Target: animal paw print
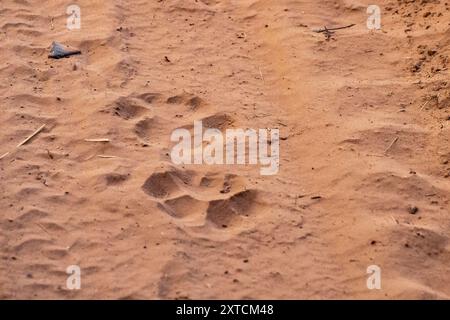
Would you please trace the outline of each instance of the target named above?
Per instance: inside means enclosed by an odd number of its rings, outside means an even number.
[[[246,181],[239,176],[233,175],[206,174],[200,177],[193,171],[183,171],[171,168],[165,171],[153,173],[146,181],[142,187],[144,192],[158,202],[158,207],[165,213],[185,227],[201,233],[207,231],[238,231],[246,228],[252,216],[257,215],[262,205],[257,200],[259,193],[256,189],[246,189]]]

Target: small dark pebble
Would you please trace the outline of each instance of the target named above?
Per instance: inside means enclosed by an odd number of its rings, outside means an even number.
[[[408,206],[408,211],[410,214],[414,215],[420,210],[415,206],[410,206],[409,208]]]

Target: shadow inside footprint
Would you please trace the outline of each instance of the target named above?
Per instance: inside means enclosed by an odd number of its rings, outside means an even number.
[[[189,218],[201,221],[203,220],[208,206],[207,202],[195,199],[188,195],[183,196],[165,201],[164,203],[159,205],[160,208],[168,214],[173,217],[179,219]]]
[[[207,210],[207,214],[206,219],[211,222],[217,227],[227,228],[231,226],[239,220],[243,216],[249,216],[252,208],[255,203],[255,200],[257,196],[257,190],[247,190],[237,194],[226,200],[221,200],[211,201]]]
[[[154,173],[147,179],[142,187],[142,189],[144,192],[152,197],[159,199],[167,198],[180,195],[182,191],[179,185],[190,185],[193,177],[193,173],[189,171],[183,172],[176,170],[169,170],[171,171],[160,172]]]
[[[161,95],[158,93],[145,93],[137,96],[140,99],[144,101],[149,104],[150,104],[156,101],[160,98]]]
[[[161,141],[161,136],[163,136],[169,127],[169,123],[158,117],[151,118],[146,118],[137,122],[134,129],[135,132],[138,137],[146,141],[153,140],[156,144],[156,142]]]
[[[136,117],[141,115],[147,111],[148,110],[144,107],[139,105],[135,102],[129,98],[121,97],[115,102],[114,107],[114,114],[126,120],[128,120]]]

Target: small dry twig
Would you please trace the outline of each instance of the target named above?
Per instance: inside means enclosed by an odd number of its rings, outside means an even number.
[[[265,79],[264,79],[260,66],[259,69],[260,76],[263,82],[265,83]]]
[[[6,153],[0,156],[0,160],[4,158],[8,155],[10,154],[10,152],[6,152]]]
[[[313,30],[313,32],[320,33],[324,33],[327,41],[331,39],[331,36],[336,32],[334,31],[339,30],[352,27],[356,25],[354,24],[350,24],[350,25],[339,27],[329,28],[325,26],[323,27],[325,28],[321,29]]]
[[[325,33],[330,31],[334,31],[342,29],[349,28],[355,26],[355,24],[350,24],[350,25],[339,27],[331,28],[327,28],[325,25],[324,29],[312,30],[315,32],[320,33],[325,32]]]
[[[28,137],[20,143],[17,145],[17,149],[18,148],[23,145],[27,143],[29,141],[36,135],[40,132],[42,131],[42,129],[47,125],[45,124],[44,124],[40,127]]]
[[[89,142],[110,142],[110,139],[104,138],[100,138],[98,139],[84,139],[84,141]]]
[[[109,155],[99,155],[96,157],[103,158],[117,158],[117,156]]]
[[[438,103],[439,101],[439,97],[440,93],[436,94],[438,95],[433,96],[428,100],[424,103],[420,109],[421,112],[428,104],[430,102],[434,99],[437,99]]]
[[[384,154],[388,154],[387,153],[399,139],[399,137],[396,137],[390,144],[386,150],[385,149]]]

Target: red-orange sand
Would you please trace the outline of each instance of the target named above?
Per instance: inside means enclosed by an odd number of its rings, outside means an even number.
[[[380,1],[382,30],[369,30],[366,26],[368,0],[243,0],[75,1],[81,9],[81,30],[66,29],[68,1],[3,0],[0,5],[0,155],[10,152],[0,160],[0,299],[67,299],[172,299],[176,298],[247,299],[349,299],[450,298],[450,143],[450,90],[448,64],[450,49],[450,5],[445,1]],[[261,176],[258,165],[173,165],[170,156],[172,131],[203,119],[215,128],[280,128],[280,171],[274,176]],[[81,55],[59,60],[47,59],[52,40],[82,51]],[[81,267],[81,290],[68,290],[66,268],[72,264]],[[368,265],[380,266],[382,290],[369,290],[366,285]],[[352,25],[335,33],[329,41],[314,29]],[[21,147],[15,147],[45,123],[44,129]],[[109,139],[102,143],[85,139]]]

